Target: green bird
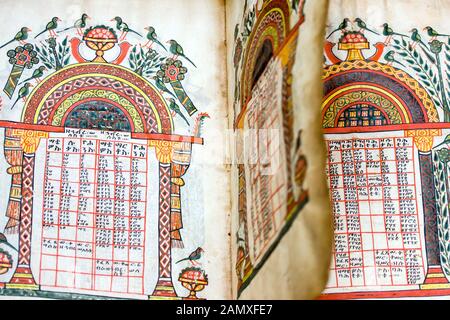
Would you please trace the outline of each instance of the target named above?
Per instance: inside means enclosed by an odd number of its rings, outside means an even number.
[[[149,43],[156,43],[162,47],[166,52],[167,50],[163,44],[157,39],[157,35],[154,28],[150,26],[145,28],[144,29],[148,31],[147,36],[146,36],[148,40],[146,44],[143,46],[146,47],[151,48],[151,44]]]
[[[395,62],[401,65],[406,68],[406,66],[394,58],[395,54],[395,52],[391,50],[384,55],[384,59],[388,62],[388,65],[392,65]]]
[[[160,78],[156,78],[155,81],[155,83],[158,89],[169,94],[175,98],[177,97],[166,87],[164,83]]]
[[[19,41],[21,44],[25,44],[25,40],[28,39],[28,32],[29,32],[33,31],[29,28],[27,27],[22,27],[18,33],[14,36],[14,38],[1,46],[0,45],[0,49],[11,43],[15,41]]]
[[[192,265],[197,264],[197,260],[198,260],[202,257],[202,253],[205,251],[200,247],[197,248],[197,249],[192,252],[189,256],[176,262],[176,264],[177,264],[183,261],[189,261]]]
[[[58,22],[59,22],[63,21],[61,19],[57,17],[53,17],[50,22],[48,22],[45,29],[39,33],[34,37],[35,39],[39,36],[47,31],[48,31],[51,37],[55,37],[57,36],[54,30],[58,27]]]
[[[366,23],[361,19],[359,18],[357,18],[353,21],[357,23],[357,25],[360,29],[360,31],[362,30],[366,30],[377,35],[379,35],[379,33],[368,28],[367,27]]]
[[[330,38],[335,32],[339,31],[343,32],[348,28],[350,21],[350,19],[349,18],[345,18],[338,27],[338,28],[334,30],[330,33],[326,39]]]
[[[90,18],[86,13],[83,13],[80,19],[79,19],[75,21],[73,26],[68,27],[62,30],[57,32],[57,33],[61,33],[71,29],[75,29],[76,27],[78,35],[82,36],[82,29],[86,28],[87,24],[87,19],[91,19]]]
[[[13,250],[18,251],[16,248],[9,243],[6,237],[3,233],[0,233],[0,244],[4,244],[8,246],[13,249]]]
[[[114,18],[110,20],[116,22],[116,27],[119,31],[123,32],[122,33],[119,39],[121,41],[125,39],[126,35],[130,32],[142,37],[142,35],[136,31],[134,30],[129,28],[128,24],[125,23],[121,17],[117,16]]]
[[[186,122],[188,126],[190,125],[188,121],[181,111],[180,107],[179,107],[175,101],[175,99],[171,98],[169,100],[169,108],[174,112],[180,116]]]
[[[383,27],[383,29],[382,34],[387,37],[385,43],[385,45],[388,45],[390,42],[393,36],[396,35],[403,37],[407,37],[408,36],[400,33],[394,32],[392,28],[389,27],[388,23],[384,23],[381,27]]]
[[[19,99],[24,98],[30,93],[30,87],[33,87],[33,85],[27,82],[23,87],[21,87],[18,93],[17,99],[16,100],[12,106],[11,109],[12,110],[16,104],[19,100]]]
[[[450,37],[450,35],[445,34],[441,34],[439,33],[431,27],[429,25],[422,30],[427,31],[428,36],[431,37],[431,41],[436,39],[439,36],[446,37]]]
[[[168,43],[170,43],[170,47],[169,49],[172,54],[176,57],[180,56],[184,58],[188,61],[195,67],[197,66],[184,54],[184,51],[180,44],[175,40],[169,40]]]
[[[410,47],[414,50],[419,43],[423,51],[434,65],[436,62],[436,61],[433,56],[429,53],[428,48],[422,40],[421,36],[418,31],[419,30],[415,28],[409,31],[412,32],[411,37],[414,43],[413,46]]]
[[[423,42],[420,34],[417,28],[415,28],[409,31],[412,32],[411,37],[411,38],[414,42],[414,44],[413,48],[415,48],[417,44],[419,44],[424,47],[426,48],[426,46],[424,42]]]
[[[24,80],[17,84],[19,85],[30,80],[37,79],[41,78],[43,75],[45,70],[47,70],[45,66],[40,66],[33,72],[32,76]]]

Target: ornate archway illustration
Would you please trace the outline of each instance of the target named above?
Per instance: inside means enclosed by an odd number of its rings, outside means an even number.
[[[281,118],[283,151],[286,155],[290,155],[291,151],[297,136],[293,131],[293,112],[291,79],[300,27],[304,21],[303,9],[304,1],[298,2],[295,8],[290,1],[282,0],[272,0],[255,4],[243,13],[241,24],[236,25],[234,51],[234,108],[235,112],[234,127],[238,131],[244,128],[246,119],[249,113],[247,107],[252,97],[252,91],[255,87],[261,75],[273,61],[277,59],[281,61],[282,75],[282,92],[275,93],[281,95]],[[247,195],[251,192],[247,190],[248,179],[245,175],[249,172],[244,164],[236,164],[236,172],[238,184],[238,194],[237,199],[239,220],[235,239],[237,247],[235,270],[237,277],[237,288],[238,296],[242,293],[265,262],[271,251],[275,248],[276,244],[268,246],[267,252],[262,259],[253,259],[250,254],[251,248],[249,235],[252,221],[249,215],[248,206],[254,201]],[[297,174],[298,180],[291,179],[294,170],[290,156],[285,158],[287,177],[286,185],[287,201],[286,208],[287,214],[284,220],[281,235],[274,237],[280,239],[287,230],[308,199],[308,192],[302,189],[298,197],[294,196],[294,183],[302,184],[301,174]],[[244,150],[243,143],[237,143],[237,158],[243,158]],[[268,186],[263,182],[262,192],[270,193]],[[304,163],[298,165],[299,171],[304,170]]]
[[[403,132],[405,138],[412,140],[417,150],[417,155],[412,154],[412,161],[417,158],[419,164],[420,184],[423,220],[427,270],[425,270],[423,282],[418,283],[419,290],[395,291],[395,287],[386,291],[343,293],[326,293],[323,298],[333,298],[333,296],[352,297],[387,297],[391,295],[422,296],[448,293],[450,285],[444,274],[441,264],[439,249],[440,242],[437,224],[437,197],[435,190],[433,175],[433,140],[442,135],[438,110],[433,98],[422,84],[405,71],[381,60],[383,56],[387,56],[387,43],[374,43],[375,53],[369,58],[362,51],[370,49],[369,41],[361,31],[347,31],[342,33],[338,43],[338,50],[348,51],[346,59],[341,61],[335,54],[333,50],[336,43],[325,42],[325,56],[332,64],[325,67],[323,72],[324,88],[324,97],[322,107],[322,125],[326,134],[331,134],[330,143],[334,142],[334,135],[343,134],[368,134],[367,138],[377,137],[371,133],[381,133],[380,138],[389,137],[386,133],[392,131]]]
[[[118,40],[114,30],[104,26],[95,26],[86,30],[82,39],[75,37],[71,39],[71,56],[79,63],[69,64],[69,46],[67,38],[58,44],[55,37],[50,36],[47,47],[35,48],[44,65],[56,70],[39,80],[35,88],[28,93],[22,112],[21,122],[1,121],[5,128],[5,157],[10,166],[7,171],[12,177],[12,181],[6,215],[9,219],[4,233],[19,233],[18,262],[11,279],[6,283],[0,283],[0,293],[57,297],[55,292],[42,291],[31,268],[32,251],[34,183],[36,153],[41,141],[49,139],[54,133],[64,133],[67,129],[124,132],[134,139],[144,140],[148,148],[156,150],[154,154],[158,163],[158,235],[158,273],[156,285],[152,292],[145,293],[152,299],[180,299],[173,286],[172,271],[172,248],[183,248],[183,240],[180,232],[183,227],[182,218],[181,187],[185,185],[183,177],[190,165],[192,144],[202,144],[203,140],[199,135],[204,119],[208,117],[208,113],[200,113],[194,121],[193,136],[184,136],[176,134],[173,117],[182,114],[181,110],[173,111],[179,102],[191,117],[197,110],[181,84],[187,69],[177,57],[167,57],[148,47],[133,46],[123,39]],[[200,269],[184,268],[182,284],[188,287],[192,277],[207,279],[205,272]],[[77,49],[83,40],[89,48],[96,50],[96,58],[92,61],[85,60]],[[104,52],[113,48],[119,42],[119,56],[112,63],[103,59]],[[13,93],[20,79],[10,78],[8,91]],[[24,49],[32,53],[32,45],[27,44],[21,49],[15,49],[22,53]],[[120,65],[128,57],[131,68]],[[56,55],[51,60],[47,51]],[[149,74],[155,74],[152,79],[155,84],[150,81]],[[55,48],[64,53],[59,57]],[[174,92],[170,91],[165,83],[169,84]],[[168,95],[177,98],[169,101]],[[196,297],[193,290],[189,297]],[[141,65],[137,67],[136,62],[141,60]]]

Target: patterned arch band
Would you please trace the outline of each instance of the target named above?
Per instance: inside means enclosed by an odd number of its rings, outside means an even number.
[[[280,0],[276,1],[272,1],[265,5],[260,12],[257,13],[257,20],[245,50],[245,55],[243,63],[243,69],[241,82],[242,102],[244,105],[250,95],[252,85],[252,77],[256,63],[257,55],[266,40],[269,40],[272,44],[273,50],[277,51],[285,39],[288,31],[289,31],[289,23],[290,11],[288,2],[285,0]]]
[[[143,78],[120,66],[103,63],[85,63],[67,67],[45,79],[33,90],[28,99],[22,115],[22,121],[26,123],[62,126],[67,115],[75,106],[84,101],[107,101],[111,104],[120,107],[130,122],[133,132],[158,133],[171,134],[173,129],[172,116],[164,99],[155,87]]]
[[[359,103],[364,106],[370,106],[380,111],[389,118],[385,120],[390,124],[401,124],[435,122],[439,122],[437,110],[427,92],[421,87],[419,83],[403,71],[377,62],[356,61],[352,62],[346,61],[340,64],[332,66],[324,71],[324,100],[322,106],[322,120],[324,129],[338,126],[339,118],[344,110]]]

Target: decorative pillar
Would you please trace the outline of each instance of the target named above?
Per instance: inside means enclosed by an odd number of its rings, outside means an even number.
[[[408,137],[413,137],[414,142],[418,150],[421,181],[421,185],[425,232],[425,239],[427,263],[427,271],[424,283],[420,285],[421,289],[445,289],[450,288],[450,284],[447,280],[440,264],[440,255],[438,234],[437,221],[437,216],[436,199],[433,172],[433,163],[431,150],[433,146],[433,136],[441,136],[441,130],[437,129],[427,129],[425,130],[409,130],[404,133]]]
[[[189,167],[191,159],[191,154],[192,144],[189,142],[178,142],[173,144],[173,155],[171,173],[171,224],[171,244],[172,248],[182,248],[184,247],[180,231],[183,227],[182,218],[181,193],[181,187],[185,185],[185,183],[182,177],[185,174]]]
[[[156,155],[159,162],[159,204],[158,231],[159,242],[158,245],[159,256],[158,279],[156,286],[152,294],[149,299],[176,299],[178,297],[173,286],[171,271],[171,241],[170,232],[171,226],[170,222],[171,204],[171,173],[172,151],[172,142],[164,141],[149,141],[149,146],[155,147]]]
[[[10,166],[7,170],[7,173],[11,175],[11,185],[6,215],[9,219],[5,228],[5,233],[17,233],[19,229],[20,219],[19,220],[20,214],[22,178],[22,170],[23,150],[20,143],[20,138],[12,135],[13,129],[7,128],[5,130],[4,150],[5,158]]]
[[[11,130],[11,136],[20,138],[20,143],[23,153],[21,180],[22,180],[19,225],[19,254],[18,265],[12,278],[8,284],[6,284],[6,288],[17,289],[39,290],[39,286],[35,281],[31,269],[31,249],[32,227],[33,197],[33,188],[35,160],[35,153],[39,145],[40,139],[48,137],[48,133],[44,132],[18,129]]]

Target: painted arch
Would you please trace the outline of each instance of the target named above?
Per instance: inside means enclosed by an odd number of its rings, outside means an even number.
[[[54,73],[42,81],[32,92],[27,101],[21,118],[24,123],[44,125],[63,126],[68,122],[67,118],[73,110],[78,110],[87,104],[92,103],[116,110],[116,114],[122,117],[123,122],[129,124],[130,131],[142,133],[156,133],[171,134],[173,130],[173,123],[171,114],[167,105],[160,93],[153,85],[143,78],[127,69],[117,65],[102,63],[84,63],[69,66]]]
[[[385,124],[394,125],[417,123],[439,122],[437,110],[425,89],[405,72],[387,65],[376,62],[357,61],[351,62],[346,61],[327,68],[324,75],[324,97],[322,107],[322,122],[323,128],[339,127],[340,116],[348,109],[358,104],[379,112],[381,118],[386,118]]]

